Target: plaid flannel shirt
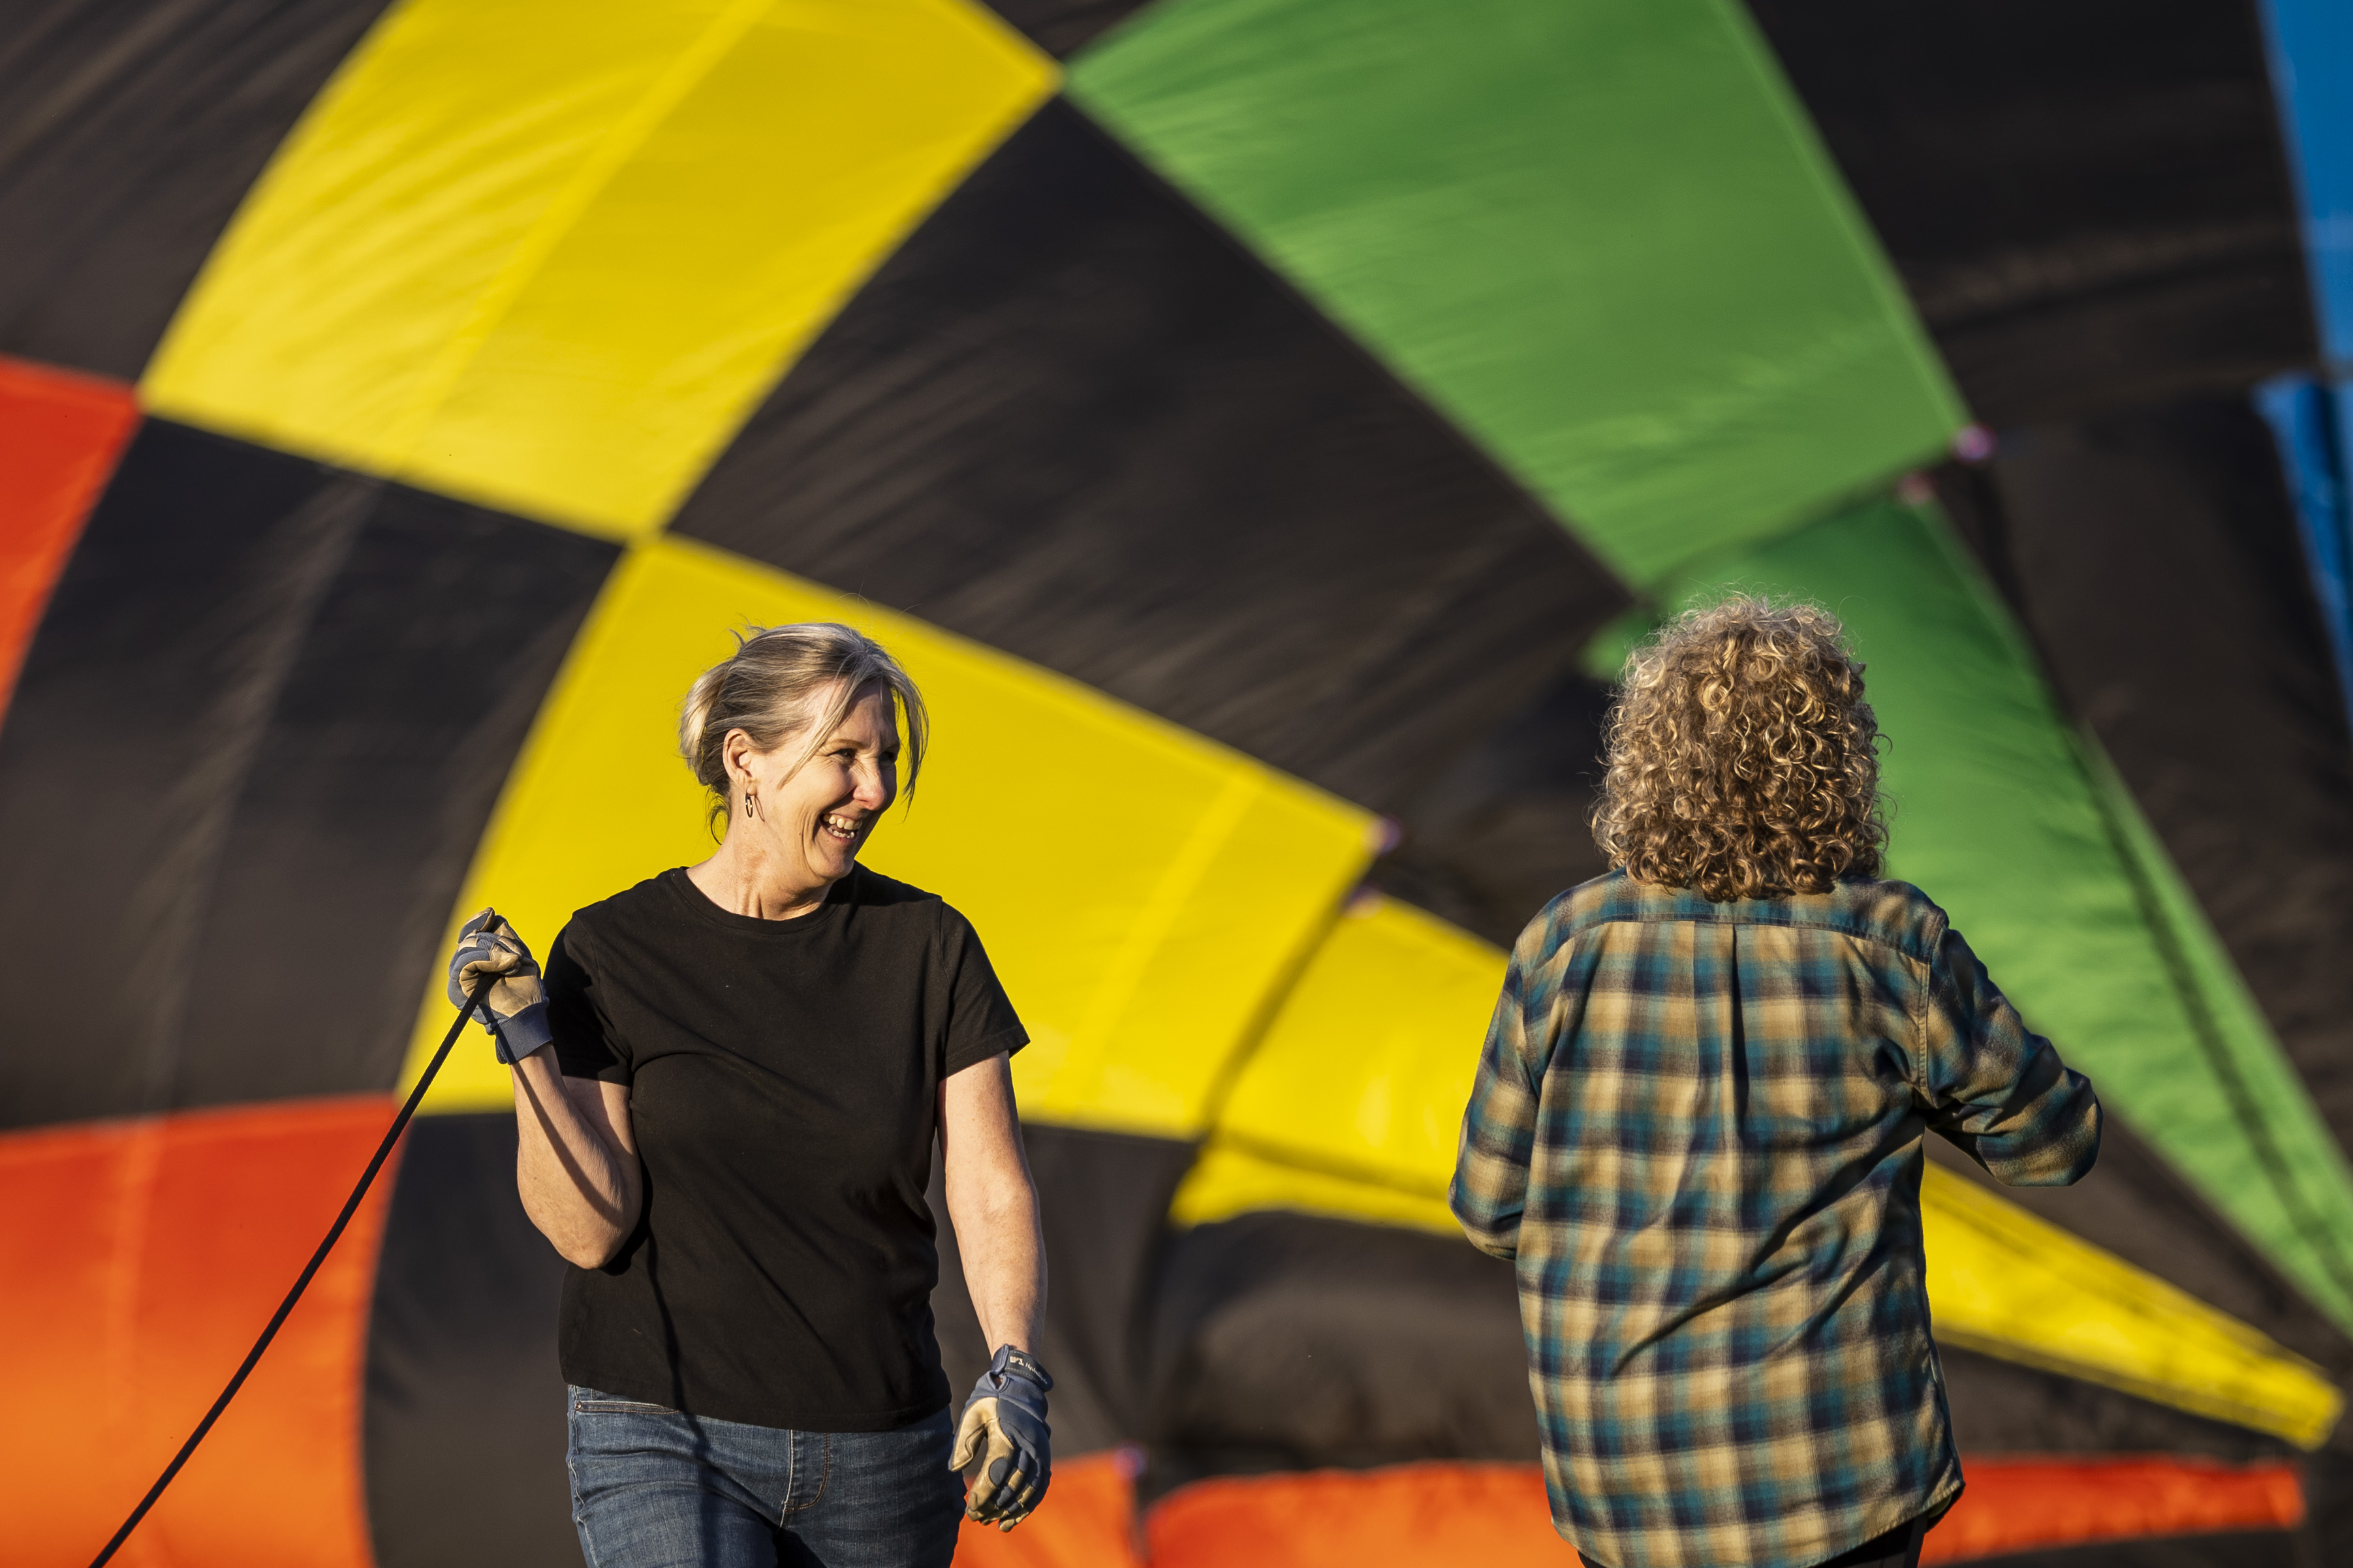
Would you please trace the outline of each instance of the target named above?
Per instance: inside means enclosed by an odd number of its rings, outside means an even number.
[[[1607,1568],[1803,1568],[1947,1505],[1963,1487],[1930,1331],[1918,1204],[1924,1129],[1938,1131],[2010,1185],[2065,1185],[2089,1171],[2099,1145],[2100,1110],[2090,1084],[2025,1026],[1936,905],[1905,883],[1852,880],[1828,894],[1725,903],[1611,873],[1556,898],[1516,942],[1464,1121],[1450,1204],[1473,1243],[1515,1263],[1555,1526]]]

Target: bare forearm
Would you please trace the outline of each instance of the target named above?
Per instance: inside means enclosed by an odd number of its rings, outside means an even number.
[[[641,1192],[636,1153],[590,1120],[570,1096],[549,1051],[531,1055],[513,1070],[518,1127],[518,1187],[527,1215],[566,1259],[583,1268],[598,1267],[609,1259],[637,1225]]]
[[[968,1291],[988,1346],[1035,1352],[1046,1300],[1046,1262],[1037,1198],[1021,1139],[1007,1055],[999,1054],[953,1074],[940,1089],[939,1121],[946,1203],[962,1257]]]
[[[1024,1175],[1017,1188],[1009,1184],[987,1194],[959,1193],[952,1184],[947,1196],[970,1297],[989,1349],[1009,1343],[1021,1350],[1036,1352],[1047,1295],[1045,1258],[1035,1196]]]

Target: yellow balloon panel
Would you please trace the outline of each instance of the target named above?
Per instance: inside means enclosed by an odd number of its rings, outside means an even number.
[[[924,625],[692,542],[664,535],[636,546],[621,563],[579,637],[507,784],[450,923],[491,902],[543,952],[574,910],[712,851],[703,794],[675,752],[678,705],[695,675],[731,651],[730,627],[828,618],[860,626],[892,650],[923,690],[934,720],[934,753],[916,793],[884,818],[863,858],[877,869],[941,894],[973,920],[1035,1043],[1016,1058],[1016,1080],[1026,1116],[1179,1138],[1198,1133],[1212,1086],[1371,857],[1375,826],[1368,815],[1228,750],[1071,681]],[[508,1076],[475,1030],[436,1083],[427,1109],[453,1111],[509,1104]],[[436,979],[420,1011],[407,1072],[411,1082],[452,1016]]]
[[[2324,1441],[2342,1413],[2342,1395],[2318,1369],[2252,1328],[2113,1256],[2085,1243],[1964,1178],[1929,1165],[1921,1188],[1929,1295],[1938,1340],[2045,1367],[2314,1447]]]
[[[1259,1047],[1250,1056],[1217,1120],[1217,1136],[1311,1164],[1378,1173],[1442,1196],[1453,1168],[1461,1114],[1471,1092],[1485,1033],[1504,981],[1505,952],[1425,912],[1391,900],[1368,898],[1350,906],[1317,950]]]
[[[1213,1135],[1180,1185],[1170,1209],[1170,1223],[1181,1228],[1207,1225],[1250,1213],[1279,1211],[1419,1229],[1461,1240],[1462,1233],[1448,1207],[1443,1181],[1433,1189],[1402,1175],[1376,1180],[1369,1172],[1308,1168],[1240,1142]]]
[[[1056,87],[1054,63],[970,0],[651,0],[637,5],[405,0],[364,41],[279,153],[209,260],[146,374],[142,400],[158,414],[615,538],[662,524],[771,384],[902,237]]]
[[[1391,901],[1357,906],[1337,922],[1239,1078],[1202,1152],[1171,1205],[1174,1224],[1192,1226],[1275,1209],[1461,1235],[1444,1202],[1481,1041],[1502,980],[1504,954],[1433,918]],[[1940,1340],[2124,1390],[2168,1405],[2316,1447],[2338,1419],[2342,1397],[2319,1371],[2254,1330],[1971,1183],[1929,1165],[1921,1189],[1929,1295]]]
[[[2319,1370],[2254,1330],[1970,1184],[1929,1165],[1922,1191],[1929,1296],[1939,1342],[2052,1371],[2316,1448],[2342,1415],[2342,1396]],[[1250,1145],[1212,1139],[1170,1208],[1172,1223],[1191,1227],[1256,1212],[1280,1211],[1408,1227],[1460,1237],[1443,1197],[1402,1171],[1385,1175],[1299,1165]]]
[[[1445,1202],[1462,1110],[1471,1092],[1483,1036],[1501,988],[1507,956],[1501,950],[1408,904],[1370,896],[1353,902],[1325,935],[1261,1042],[1240,1068],[1202,1152],[1172,1201],[1171,1220],[1181,1226],[1206,1224],[1255,1210],[1278,1209],[1409,1226],[1460,1237]]]

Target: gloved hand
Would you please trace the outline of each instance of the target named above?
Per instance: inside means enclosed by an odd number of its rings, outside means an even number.
[[[512,1065],[553,1041],[540,973],[529,949],[491,909],[485,908],[461,928],[459,943],[448,968],[448,997],[454,1005],[464,1006],[476,984],[486,975],[500,976],[485,994],[475,1014],[492,1036],[498,1061]]]
[[[998,1347],[987,1371],[979,1378],[965,1407],[950,1468],[962,1472],[979,1463],[981,1474],[971,1479],[966,1500],[967,1518],[1008,1531],[1035,1509],[1046,1492],[1051,1471],[1046,1395],[1053,1382],[1036,1359],[1008,1344]]]

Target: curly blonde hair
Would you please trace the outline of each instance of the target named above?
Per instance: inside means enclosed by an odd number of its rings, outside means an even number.
[[[1841,876],[1879,876],[1887,836],[1878,795],[1876,718],[1864,697],[1863,665],[1849,653],[1838,618],[1818,605],[1741,595],[1669,622],[1630,657],[1609,726],[1607,779],[1593,820],[1596,839],[1612,864],[1641,882],[1695,889],[1711,902],[1828,891]]]

